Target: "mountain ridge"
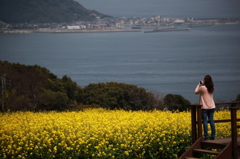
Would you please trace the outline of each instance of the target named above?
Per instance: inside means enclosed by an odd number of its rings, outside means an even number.
[[[110,16],[102,14],[94,10],[89,10],[87,9],[77,2],[73,0],[1,0],[0,3],[0,21],[7,23],[13,24],[16,23],[61,23],[65,22],[84,21],[91,21],[97,18],[98,17],[104,18],[105,17],[110,17]]]

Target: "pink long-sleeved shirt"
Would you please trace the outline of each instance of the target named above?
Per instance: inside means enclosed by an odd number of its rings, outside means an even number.
[[[200,108],[205,109],[212,109],[216,107],[215,104],[213,97],[213,94],[209,93],[206,86],[203,85],[201,86],[198,84],[195,90],[195,94],[200,94],[200,104],[203,106]]]

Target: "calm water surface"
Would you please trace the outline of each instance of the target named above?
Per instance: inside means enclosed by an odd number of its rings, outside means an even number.
[[[239,44],[240,40],[240,25],[220,25],[217,26],[194,28],[189,31],[179,32],[166,32],[146,34],[142,32],[135,33],[110,33],[58,34],[0,34],[0,60],[5,60],[30,65],[36,64],[47,68],[52,72],[60,77],[67,75],[83,87],[90,83],[107,82],[113,81],[136,85],[150,90],[159,92],[165,95],[169,93],[176,94],[180,94],[193,103],[198,101],[198,96],[193,94],[196,84],[207,74],[211,74],[216,85],[215,98],[218,101],[225,101],[234,100],[240,91],[240,56],[239,52],[240,48]]]
[[[202,80],[206,74],[212,75],[215,85],[216,90],[214,96],[216,101],[227,101],[234,100],[240,91],[240,25],[220,25],[208,27],[193,28],[189,31],[179,32],[166,32],[147,34],[142,32],[138,33],[113,33],[53,34],[0,34],[0,60],[6,60],[10,62],[17,62],[23,64],[32,65],[36,64],[48,69],[59,77],[67,75],[83,87],[90,83],[107,82],[113,81],[136,85],[165,95],[169,93],[176,94],[180,94],[193,103],[198,101],[198,96],[194,94],[194,90],[199,80]],[[240,1],[236,0],[203,0],[199,1],[193,0],[75,0],[87,8],[96,10],[102,13],[118,17],[132,17],[136,16],[149,17],[160,15],[164,17],[174,17],[185,18],[189,17],[198,18],[233,18],[240,17]]]

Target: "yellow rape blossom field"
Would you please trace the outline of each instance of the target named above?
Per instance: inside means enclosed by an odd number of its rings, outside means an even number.
[[[23,158],[33,159],[41,158],[45,159],[49,158],[68,159],[80,158],[123,159],[161,158],[174,159],[179,157],[191,144],[191,113],[187,112],[153,111],[149,112],[141,111],[107,110],[103,109],[89,109],[84,111],[74,112],[39,112],[35,113],[31,112],[1,113],[0,116],[0,158]],[[231,133],[230,123],[216,123],[217,137],[229,137]],[[226,110],[215,112],[215,120],[226,119],[230,119],[230,112]],[[240,111],[238,111],[238,116],[240,115]]]

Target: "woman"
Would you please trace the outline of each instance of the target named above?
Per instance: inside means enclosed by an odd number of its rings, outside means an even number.
[[[200,105],[202,105],[201,110],[202,108],[202,116],[204,128],[204,139],[207,140],[209,139],[208,132],[208,119],[211,127],[211,135],[210,139],[213,140],[215,139],[216,135],[216,131],[214,122],[213,117],[214,117],[215,103],[213,98],[214,86],[212,79],[210,75],[206,75],[204,78],[204,81],[200,81],[195,90],[195,94],[200,94]]]

